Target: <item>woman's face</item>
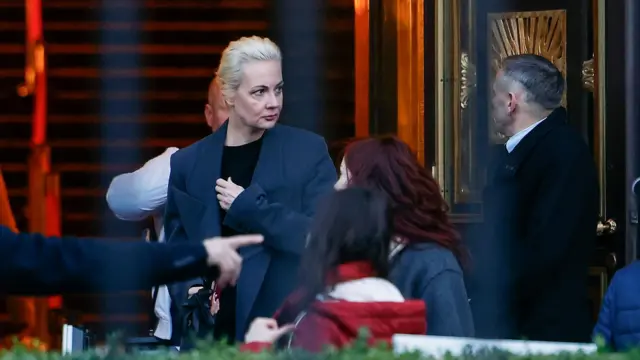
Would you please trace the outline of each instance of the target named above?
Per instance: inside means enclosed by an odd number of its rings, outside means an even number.
[[[347,188],[349,184],[349,180],[351,177],[351,175],[346,165],[344,158],[343,159],[340,165],[340,175],[334,187],[335,190],[342,190]]]
[[[231,106],[231,111],[235,113],[235,118],[239,119],[244,125],[253,128],[263,130],[270,129],[277,123],[282,109],[283,99],[283,81],[280,61],[254,61],[244,64],[242,71],[242,79],[239,88],[229,102]]]

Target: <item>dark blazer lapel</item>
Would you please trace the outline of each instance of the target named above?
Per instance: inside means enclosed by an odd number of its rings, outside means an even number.
[[[284,164],[282,152],[282,140],[280,137],[280,130],[277,125],[273,129],[266,131],[263,137],[263,142],[258,161],[252,179],[251,183],[260,185],[265,190],[284,185]]]
[[[187,189],[190,194],[205,205],[206,209],[201,220],[201,230],[206,237],[219,236],[221,231],[219,217],[220,219],[220,210],[215,189],[215,182],[220,177],[222,156],[227,130],[227,121],[218,130],[203,140],[197,154],[197,158],[194,166],[188,179]]]
[[[251,276],[241,275],[238,281],[237,292],[238,290],[236,320],[238,324],[244,324],[247,320],[257,298],[271,259],[269,252],[264,250],[264,245],[243,247],[238,250],[244,261],[243,269],[251,268]],[[284,161],[282,151],[282,140],[280,130],[277,125],[264,133],[262,140],[262,145],[260,153],[252,179],[251,184],[258,184],[265,192],[284,185]],[[240,339],[244,336],[242,332],[243,326],[238,326],[236,335]]]
[[[539,141],[547,135],[553,129],[566,123],[566,110],[562,107],[556,109],[543,121],[524,137],[511,153],[507,156],[505,169],[510,172],[515,173],[519,167],[526,159],[533,150]]]

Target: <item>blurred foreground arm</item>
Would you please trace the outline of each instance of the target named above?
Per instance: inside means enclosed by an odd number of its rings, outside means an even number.
[[[79,293],[96,293],[126,291],[144,289],[157,285],[171,283],[215,271],[214,279],[219,277],[221,282],[235,282],[240,271],[241,260],[236,251],[237,247],[262,242],[262,236],[249,235],[226,239],[214,239],[199,243],[163,244],[138,242],[105,241],[89,239],[45,237],[38,234],[15,233],[0,225],[0,253],[4,257],[0,263],[0,295],[41,295]]]

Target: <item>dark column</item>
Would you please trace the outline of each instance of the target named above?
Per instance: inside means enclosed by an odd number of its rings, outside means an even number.
[[[115,77],[109,74],[117,70],[141,71],[143,66],[138,52],[111,52],[104,50],[100,52],[99,65],[101,71],[100,102],[100,114],[101,120],[100,135],[103,143],[128,142],[136,143],[144,140],[144,128],[140,121],[142,110],[141,100],[135,95],[126,101],[114,101],[114,93],[123,93],[138,94],[141,87],[141,80],[140,76]],[[99,10],[102,24],[119,23],[138,23],[141,10],[137,1],[132,1],[130,5],[124,6],[118,6],[105,0]],[[142,162],[139,146],[120,147],[116,146],[107,146],[102,149],[100,156],[100,162],[101,166],[116,164],[138,164]],[[128,31],[118,31],[105,28],[101,31],[99,42],[105,49],[110,46],[123,45],[139,45],[141,41],[138,29],[132,29]],[[128,235],[138,235],[128,232],[137,227],[133,224],[117,221],[113,216],[103,217],[102,236],[122,236],[124,228],[132,228],[124,231]],[[113,172],[103,171],[101,178],[102,188],[106,189],[112,180]]]
[[[116,70],[126,70],[142,73],[143,67],[139,54],[135,51],[125,53],[102,50],[100,53],[99,64],[101,72],[101,79],[100,95],[101,139],[104,144],[111,144],[124,141],[133,143],[128,146],[103,146],[100,155],[100,164],[102,168],[100,180],[102,189],[107,189],[113,177],[113,172],[106,171],[105,166],[116,164],[142,164],[140,149],[136,144],[145,140],[144,129],[139,120],[143,110],[141,100],[138,95],[141,88],[141,76],[114,77],[110,73]],[[95,302],[89,311],[100,313],[105,319],[114,314],[146,314],[147,310],[139,297],[123,295],[109,298],[96,298],[84,300]],[[139,1],[134,0],[125,6],[120,6],[104,0],[99,10],[102,24],[121,23],[138,23],[141,10]],[[135,28],[129,31],[120,31],[103,28],[100,35],[99,44],[105,47],[119,45],[131,45],[136,46],[141,43],[139,30]],[[101,232],[103,236],[113,237],[126,235],[135,236],[139,235],[136,223],[119,221],[113,216],[103,216]],[[130,324],[124,328],[113,328],[107,323],[104,329],[107,334],[117,330],[129,335],[135,334],[135,327]],[[115,101],[114,93],[128,93],[133,95],[126,101]],[[105,202],[96,206],[101,209],[107,208]],[[113,278],[114,283],[121,280]]]
[[[629,193],[631,185],[640,175],[640,147],[638,143],[640,139],[640,106],[638,102],[640,95],[640,47],[636,42],[640,33],[640,4],[635,0],[625,0],[625,83],[626,131],[626,184],[628,196],[626,201],[628,231],[626,240],[627,256],[627,262],[637,259],[639,255],[637,243],[638,234],[637,217],[637,204],[638,196],[633,196]]]
[[[397,134],[398,107],[397,94],[397,43],[396,39],[397,33],[397,24],[392,15],[395,10],[393,1],[370,1],[370,80],[369,101],[370,135],[391,134]]]
[[[324,1],[318,0],[274,0],[272,38],[281,48],[283,55],[283,75],[285,83],[284,98],[283,123],[313,131],[325,135],[326,129],[324,115],[324,93],[323,89],[324,71],[323,59],[324,55],[323,43]]]

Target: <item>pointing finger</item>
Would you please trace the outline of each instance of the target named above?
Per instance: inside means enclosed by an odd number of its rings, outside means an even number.
[[[224,239],[231,248],[237,249],[241,247],[251,245],[258,244],[262,243],[264,239],[263,235],[257,234],[250,234],[248,235],[240,235],[228,237]]]

